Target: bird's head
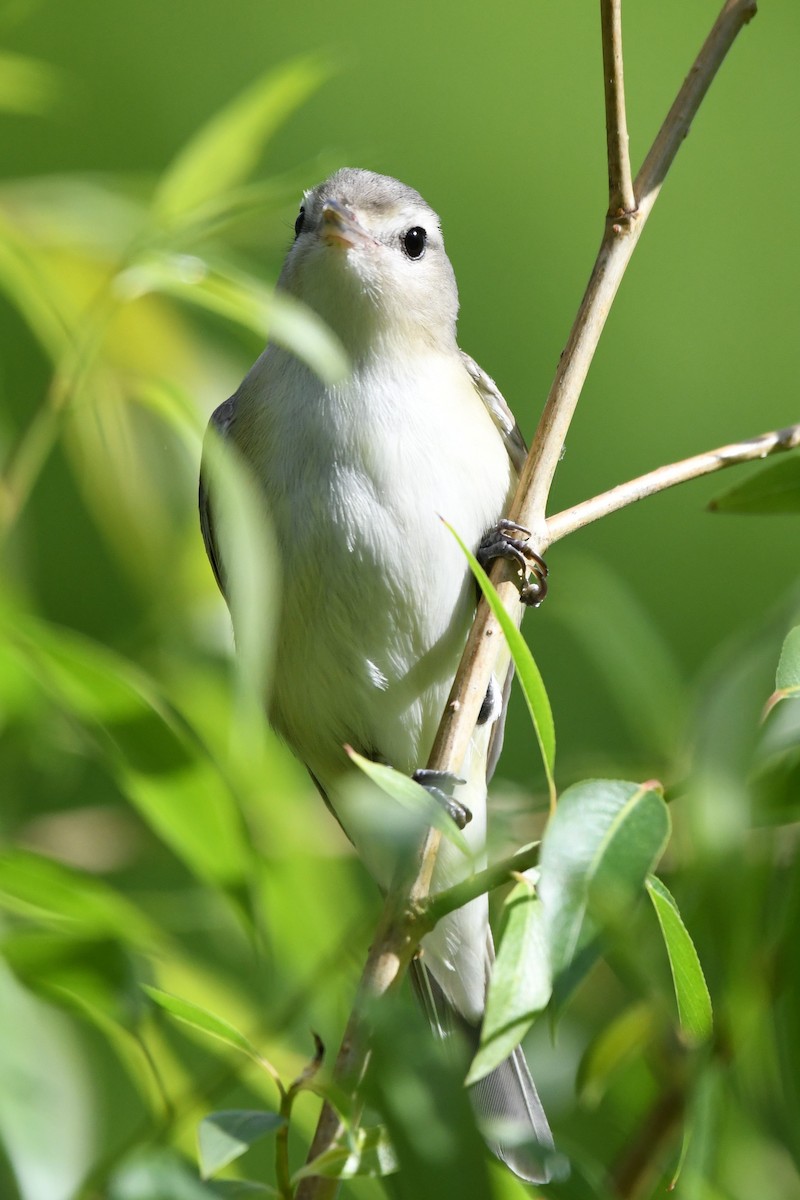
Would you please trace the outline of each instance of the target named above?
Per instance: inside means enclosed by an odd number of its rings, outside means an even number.
[[[445,250],[438,216],[416,191],[392,178],[364,170],[344,168],[304,195],[295,225],[295,237],[278,284],[315,310],[338,334],[350,354],[357,359],[373,350],[412,349],[416,345],[449,350],[454,347],[458,298],[455,277]]]

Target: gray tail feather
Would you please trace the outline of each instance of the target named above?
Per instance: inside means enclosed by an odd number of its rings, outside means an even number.
[[[553,1157],[554,1145],[551,1131],[521,1048],[518,1046],[506,1060],[470,1089],[478,1117],[487,1123],[486,1140],[492,1152],[520,1178],[528,1182],[540,1184],[549,1182],[552,1176],[547,1161]]]
[[[554,1143],[549,1125],[521,1048],[519,1045],[505,1061],[469,1089],[477,1117],[486,1124],[485,1138],[491,1151],[522,1180],[537,1184],[548,1183],[552,1177],[551,1163],[554,1159]],[[448,1003],[439,985],[417,958],[411,965],[412,982],[435,1033],[442,1038],[456,1026],[463,1031],[473,1048],[477,1048],[480,1031],[467,1022]]]

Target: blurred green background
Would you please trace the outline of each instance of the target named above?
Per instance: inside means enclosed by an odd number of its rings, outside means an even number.
[[[205,560],[194,514],[201,428],[211,410],[233,390],[264,344],[269,293],[290,237],[300,192],[340,165],[364,165],[410,182],[439,210],[461,291],[460,343],[495,377],[530,438],[602,235],[606,183],[598,11],[579,2],[388,6],[155,0],[9,0],[0,7],[0,431],[3,463],[0,696],[3,937],[7,966],[0,969],[0,1195],[28,1200],[191,1198],[194,1126],[209,1108],[276,1101],[271,1089],[224,1050],[154,1015],[138,983],[154,981],[237,1022],[290,1077],[312,1053],[310,1026],[336,1046],[378,901],[296,764],[262,730],[231,656],[227,617]],[[665,779],[676,826],[667,872],[705,964],[719,1022],[714,1050],[691,1056],[676,1043],[658,947],[596,967],[562,1019],[556,1041],[537,1028],[531,1049],[545,1101],[574,1174],[553,1196],[660,1195],[677,1162],[682,1114],[695,1130],[678,1194],[694,1198],[798,1197],[799,969],[791,943],[800,901],[795,865],[798,808],[797,719],[779,712],[762,736],[756,729],[784,635],[798,613],[797,517],[712,516],[704,506],[737,476],[731,471],[632,507],[552,548],[550,599],[525,625],[555,708],[561,786],[590,774]],[[794,0],[772,0],[738,39],[679,154],[620,293],[586,386],[552,496],[555,511],[657,465],[798,420],[800,11]],[[717,11],[711,0],[629,6],[624,15],[631,152],[638,166]],[[274,104],[249,141],[241,121],[238,180],[218,161],[181,195],[174,163],[199,130],[251,84]],[[521,706],[513,710],[497,787],[498,807],[519,839],[545,802],[532,739]],[[632,1191],[620,1182],[651,1117],[657,1127]],[[608,1027],[617,1030],[611,1069],[584,1056]],[[303,1101],[293,1155],[312,1126],[313,1104]],[[522,1194],[513,1182],[493,1173],[493,1196]],[[380,1183],[353,1181],[351,1195],[383,1195]],[[269,1154],[256,1152],[251,1177],[269,1177]]]

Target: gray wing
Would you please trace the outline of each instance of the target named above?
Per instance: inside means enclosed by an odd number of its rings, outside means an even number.
[[[210,452],[209,445],[213,438],[224,439],[228,436],[234,419],[236,395],[223,402],[212,414],[204,440],[200,471],[199,492],[199,514],[201,531],[207,555],[221,593],[225,596],[224,573],[215,535],[209,493],[209,472],[208,461]]]
[[[464,351],[460,351],[463,362],[487,410],[503,438],[509,456],[516,470],[520,473],[527,454],[527,448],[517,423],[501,392],[492,378],[468,355]]]
[[[513,414],[493,379],[464,351],[460,351],[463,362],[488,412],[502,436],[509,456],[517,472],[521,472],[527,453],[526,444]],[[495,723],[489,743],[487,759],[487,784],[491,779],[502,749],[508,701],[514,671],[513,664],[510,664],[503,686],[501,712]]]

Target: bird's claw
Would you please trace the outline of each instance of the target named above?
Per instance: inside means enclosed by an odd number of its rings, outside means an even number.
[[[547,593],[548,568],[542,557],[527,544],[530,537],[530,530],[510,520],[503,518],[485,534],[478,548],[476,557],[485,570],[494,559],[504,558],[517,564],[520,576],[520,600],[528,606],[539,607]]]
[[[441,805],[461,831],[472,819],[472,812],[466,805],[456,799],[452,793],[457,786],[464,785],[466,781],[450,772],[433,770],[426,768],[421,768],[414,772],[412,778],[418,783]]]

